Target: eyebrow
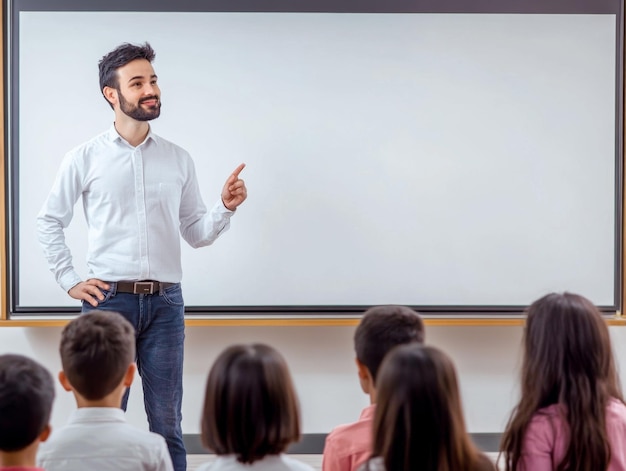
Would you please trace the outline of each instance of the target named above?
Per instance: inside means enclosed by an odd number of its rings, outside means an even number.
[[[144,76],[140,75],[141,76],[137,76],[131,77],[128,81],[128,83],[132,82],[133,80],[144,79]],[[157,78],[158,78],[156,74],[154,74],[150,76],[150,79]]]

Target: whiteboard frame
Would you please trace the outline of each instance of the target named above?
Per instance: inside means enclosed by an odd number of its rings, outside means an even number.
[[[2,285],[3,308],[0,319],[48,318],[77,313],[79,309],[51,307],[36,308],[18,306],[18,242],[17,185],[19,168],[17,160],[12,160],[17,139],[8,135],[16,129],[10,127],[11,119],[17,120],[16,103],[16,91],[5,86],[11,58],[16,56],[17,44],[7,40],[17,34],[15,27],[20,11],[30,10],[35,11],[168,11],[247,11],[346,12],[373,12],[468,13],[489,11],[495,13],[538,13],[527,2],[515,0],[494,8],[493,1],[474,1],[470,6],[461,1],[417,1],[407,10],[405,2],[395,0],[384,2],[370,0],[363,2],[345,0],[335,1],[302,2],[296,5],[287,0],[210,1],[188,0],[174,2],[166,0],[142,1],[108,1],[105,6],[94,7],[93,3],[76,0],[5,0],[3,4],[6,21],[2,21],[4,46],[3,67],[3,146],[2,172],[5,184],[3,196],[6,217],[2,219],[4,244],[0,256],[3,274]],[[616,75],[616,159],[615,272],[614,305],[600,307],[605,313],[621,313],[625,288],[623,247],[626,242],[623,229],[624,213],[623,189],[624,173],[623,157],[624,115],[624,1],[589,1],[587,6],[578,4],[573,7],[565,0],[541,1],[541,13],[606,13],[606,8],[618,8],[617,20]],[[368,306],[188,306],[185,313],[191,318],[227,318],[268,319],[284,317],[334,319],[359,316]],[[440,317],[516,317],[523,313],[526,306],[412,306],[424,314]]]

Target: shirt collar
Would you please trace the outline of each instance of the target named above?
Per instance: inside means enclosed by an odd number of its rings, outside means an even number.
[[[115,127],[114,122],[105,134],[107,138],[110,142],[122,142],[130,146],[127,141],[120,136]],[[150,125],[149,127],[149,131],[145,139],[138,147],[144,144],[150,140],[156,144],[158,144],[158,139],[157,141],[156,136],[153,131]]]
[[[122,409],[110,407],[81,407],[72,412],[69,421],[70,423],[117,422],[126,422],[125,414]]]

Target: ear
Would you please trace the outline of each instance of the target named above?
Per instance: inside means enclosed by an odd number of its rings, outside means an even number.
[[[357,369],[359,381],[362,391],[366,394],[372,394],[375,390],[374,386],[374,382],[371,374],[368,368],[362,363],[357,359],[356,360]]]
[[[106,86],[105,86],[102,91],[103,94],[106,100],[113,105],[117,104],[118,102],[118,91],[114,88]]]
[[[126,388],[130,387],[134,379],[135,374],[136,370],[136,365],[135,363],[131,363],[128,367],[127,371],[125,374],[124,378],[123,383]]]
[[[58,375],[59,382],[66,391],[72,391],[72,386],[67,377],[63,371],[60,371]]]
[[[371,376],[371,375],[368,368],[361,362],[356,357],[355,361],[357,366],[357,370],[358,376],[360,380],[364,381],[368,380]]]
[[[51,425],[49,424],[47,424],[39,436],[39,441],[41,442],[45,442],[49,437],[51,433]]]

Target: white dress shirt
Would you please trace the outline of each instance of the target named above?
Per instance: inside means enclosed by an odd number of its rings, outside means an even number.
[[[179,232],[193,248],[209,245],[228,228],[232,212],[223,206],[221,199],[209,213],[202,201],[192,159],[185,150],[151,132],[141,144],[134,148],[112,128],[71,151],[65,156],[52,189],[37,218],[38,235],[50,268],[61,287],[67,291],[82,280],[73,267],[71,253],[65,242],[64,229],[70,223],[77,200],[82,197],[88,229],[88,248],[87,259],[89,277],[109,281],[150,279],[165,282],[180,282],[182,275]]]
[[[117,408],[108,408],[80,408],[73,412],[67,425],[59,430],[53,432],[49,440],[40,444],[36,463],[47,471],[83,471],[87,470],[108,471],[172,471],[173,466],[164,438],[158,434],[138,429],[128,424],[123,411]]]
[[[256,461],[250,465],[239,462],[234,455],[219,456],[213,463],[206,463],[198,467],[196,471],[314,471],[314,468],[309,465],[289,457],[283,454],[278,455],[269,455],[260,460]]]

